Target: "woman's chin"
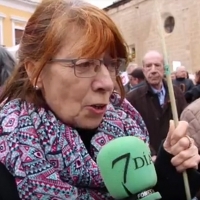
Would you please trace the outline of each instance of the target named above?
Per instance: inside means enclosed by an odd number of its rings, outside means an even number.
[[[100,124],[102,120],[103,119],[88,119],[90,120],[86,119],[88,120],[83,120],[78,123],[77,126],[78,128],[87,129],[96,129]]]

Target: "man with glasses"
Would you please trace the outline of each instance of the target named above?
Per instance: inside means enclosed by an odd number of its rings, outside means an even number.
[[[143,86],[127,94],[127,98],[132,105],[136,108],[143,118],[149,132],[151,149],[152,151],[152,155],[156,155],[160,144],[162,140],[166,137],[169,127],[169,120],[172,119],[172,114],[167,84],[164,80],[164,60],[162,55],[158,52],[154,51],[149,51],[151,52],[146,53],[143,59],[143,70],[146,80]],[[174,90],[178,113],[179,117],[185,107],[186,103],[184,96],[178,87],[174,86]]]

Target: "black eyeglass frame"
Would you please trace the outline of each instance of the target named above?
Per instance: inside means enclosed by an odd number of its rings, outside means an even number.
[[[89,61],[99,61],[100,63],[100,65],[96,67],[100,67],[103,64],[107,67],[108,71],[112,72],[108,69],[108,66],[106,66],[105,61],[109,59],[91,59],[85,58],[69,59],[64,59],[52,58],[54,59],[50,59],[48,63],[71,63],[71,65],[63,66],[65,67],[69,67],[74,68],[74,72],[75,76],[79,77],[80,78],[90,78],[96,76],[94,75],[86,77],[81,76],[77,75],[76,70],[77,65],[78,67],[77,63],[78,61],[86,59],[84,60]],[[127,59],[121,58],[118,58],[114,59],[110,59],[111,60],[109,61],[114,61],[116,60],[121,62],[120,66],[115,68],[116,74],[115,76],[117,77],[119,75],[120,71],[121,71],[125,70],[127,61],[125,60]]]

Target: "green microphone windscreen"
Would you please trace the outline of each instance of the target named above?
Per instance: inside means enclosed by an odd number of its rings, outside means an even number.
[[[115,199],[121,199],[133,196],[137,199],[148,200],[154,200],[161,199],[160,193],[155,192],[151,189],[156,185],[157,181],[157,177],[153,162],[152,161],[149,147],[140,139],[136,137],[132,136],[128,136],[115,139],[106,144],[100,151],[97,157],[97,163],[102,177],[106,187],[111,196]]]

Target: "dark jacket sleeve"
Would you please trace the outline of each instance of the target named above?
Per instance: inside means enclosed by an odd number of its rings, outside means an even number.
[[[192,80],[190,79],[188,79],[189,83],[188,91],[189,90],[191,90],[194,86],[194,84]]]
[[[194,101],[200,97],[200,88],[199,87],[196,87],[192,88],[193,99],[192,100]]]
[[[185,98],[184,94],[178,87],[174,86],[174,90],[176,98],[176,102],[178,114],[178,115],[180,119],[180,116],[183,111],[187,105],[187,102]]]
[[[17,188],[14,177],[13,177],[2,163],[0,163],[0,200],[20,200],[18,193]]]
[[[191,103],[193,100],[193,91],[192,90],[194,89],[187,91],[185,94],[185,98],[187,102],[187,103]]]
[[[133,107],[134,107],[134,97],[133,93],[135,93],[135,91],[131,91],[126,94],[126,99],[130,102]]]
[[[157,184],[154,189],[160,193],[162,197],[162,200],[186,200],[186,196],[184,186],[183,178],[183,174],[176,171],[175,167],[172,166],[171,161],[172,155],[168,154],[163,148],[163,146],[162,145],[159,151],[155,165],[156,170],[158,179]],[[200,188],[200,174],[197,170],[192,169],[187,170],[191,194],[192,197],[194,197]]]
[[[185,93],[185,97],[188,103],[190,103],[194,101],[199,98],[200,98],[200,85],[197,85],[195,86],[190,90]]]

